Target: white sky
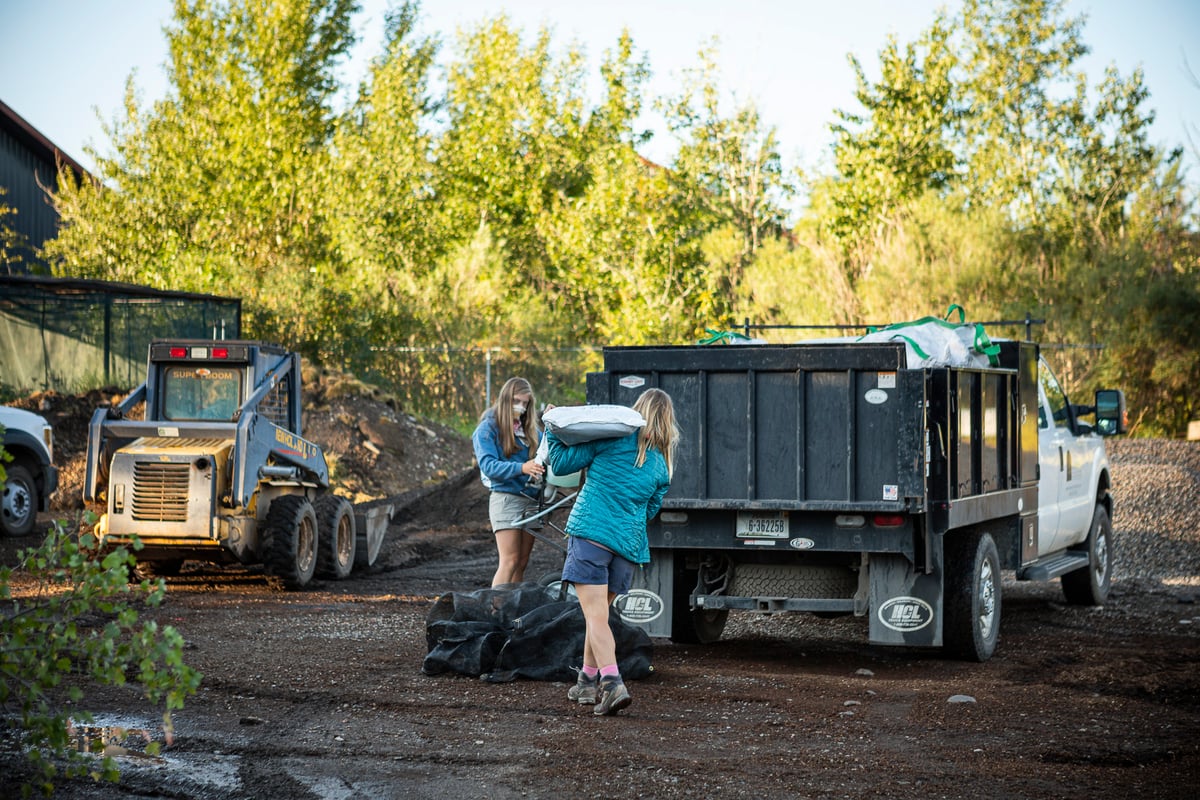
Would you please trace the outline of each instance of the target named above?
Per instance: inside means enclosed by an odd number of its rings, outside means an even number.
[[[957,0],[628,0],[424,0],[421,31],[451,40],[455,30],[503,11],[530,34],[543,24],[551,26],[558,48],[575,39],[586,48],[589,67],[596,73],[604,50],[613,47],[622,28],[629,27],[636,46],[648,55],[653,73],[649,94],[675,93],[681,71],[696,64],[695,52],[714,35],[719,37],[722,86],[727,96],[755,100],[766,123],[777,128],[787,165],[814,167],[826,151],[834,108],[854,109],[853,78],[845,56],[853,51],[871,74],[887,35],[894,32],[902,43],[913,40],[943,4],[957,9]],[[97,115],[110,120],[120,111],[125,80],[133,70],[143,103],[164,95],[166,47],[162,28],[173,10],[170,0],[0,0],[0,98],[56,145],[89,168],[84,143],[108,152]],[[1195,150],[1200,149],[1200,90],[1184,65],[1200,76],[1200,0],[1070,0],[1067,12],[1089,14],[1082,38],[1093,50],[1083,65],[1093,86],[1108,63],[1115,63],[1123,75],[1142,65],[1151,94],[1148,105],[1159,113],[1152,135],[1158,145],[1187,147],[1193,185],[1197,182]],[[368,59],[378,54],[387,0],[360,0],[363,9],[354,22],[361,42],[344,75],[352,88],[362,76]],[[660,126],[647,119],[658,135],[643,154],[660,162],[668,161],[675,147]]]

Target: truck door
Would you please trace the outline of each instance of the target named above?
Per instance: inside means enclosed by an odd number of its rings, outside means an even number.
[[[1038,400],[1038,443],[1040,474],[1038,485],[1038,556],[1052,551],[1058,528],[1060,512],[1059,507],[1062,485],[1065,480],[1065,430],[1054,424],[1054,412],[1046,393],[1042,376],[1046,373],[1039,367]]]
[[[1065,548],[1086,538],[1093,512],[1092,479],[1098,437],[1090,434],[1079,437],[1072,431],[1068,398],[1046,363],[1039,361],[1039,393],[1042,399],[1039,408],[1039,454],[1041,465],[1039,497],[1039,555]],[[1055,513],[1042,515],[1053,490]],[[1051,478],[1055,486],[1051,489]]]

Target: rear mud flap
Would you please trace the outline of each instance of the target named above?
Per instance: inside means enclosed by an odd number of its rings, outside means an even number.
[[[916,574],[911,562],[904,555],[872,553],[869,561],[870,589],[869,641],[874,644],[917,646],[942,646],[942,575],[938,572]],[[940,554],[933,563],[941,563]]]
[[[653,550],[651,564],[635,570],[631,591],[617,598],[614,603],[623,621],[640,628],[653,637],[667,637],[671,636],[673,574],[675,553],[668,550]]]

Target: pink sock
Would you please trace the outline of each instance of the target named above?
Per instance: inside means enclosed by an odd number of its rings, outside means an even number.
[[[619,671],[616,663],[604,666],[599,669],[599,674],[601,678],[614,677],[619,677]]]
[[[585,664],[582,667],[582,674],[589,679],[595,679],[599,672],[599,668]]]

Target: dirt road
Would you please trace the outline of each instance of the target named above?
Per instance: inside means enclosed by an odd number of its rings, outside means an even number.
[[[119,786],[72,782],[55,795],[64,798],[177,798],[283,800],[360,798],[691,797],[720,798],[1025,798],[1029,797],[1148,798],[1193,796],[1200,773],[1200,613],[1187,587],[1118,582],[1111,603],[1099,610],[1063,605],[1058,584],[1005,584],[1001,643],[996,656],[984,665],[942,660],[937,653],[867,646],[862,619],[819,620],[809,616],[732,618],[724,640],[711,646],[682,646],[655,640],[655,675],[630,685],[635,703],[619,718],[594,718],[590,709],[566,701],[567,684],[525,681],[497,685],[458,675],[423,676],[425,614],[438,593],[484,587],[494,568],[494,545],[484,526],[487,500],[474,480],[395,518],[375,572],[302,592],[279,592],[257,571],[193,566],[169,582],[169,600],[155,615],[184,634],[187,661],[205,674],[201,691],[175,717],[177,739],[161,759],[122,758]],[[156,717],[132,689],[106,689],[87,696],[100,724],[157,730]],[[530,575],[561,567],[561,553],[539,544]],[[11,791],[15,764],[0,765],[0,785]]]

